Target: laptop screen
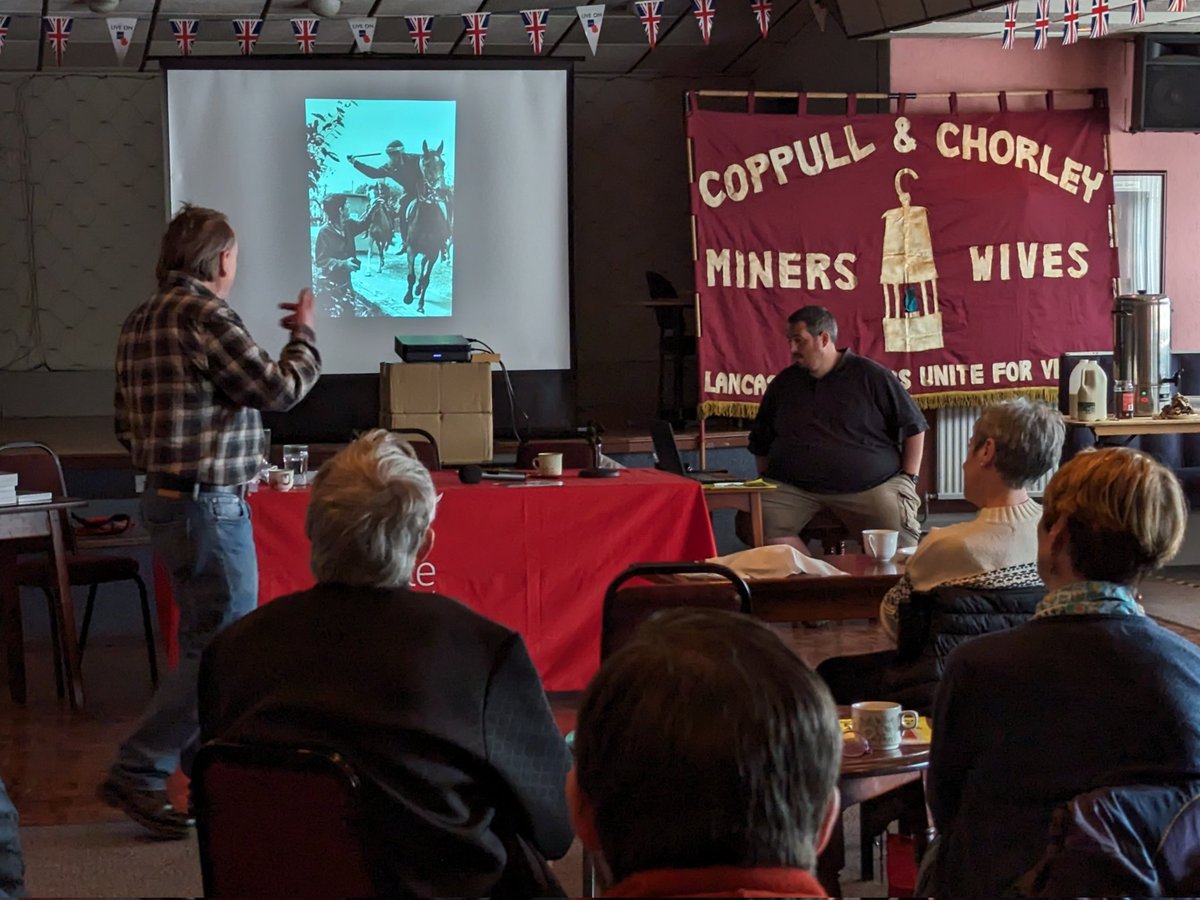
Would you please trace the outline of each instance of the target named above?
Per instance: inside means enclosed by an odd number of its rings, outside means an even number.
[[[659,469],[678,475],[686,475],[683,463],[676,444],[672,427],[670,423],[664,420],[654,420],[650,425],[651,436]]]

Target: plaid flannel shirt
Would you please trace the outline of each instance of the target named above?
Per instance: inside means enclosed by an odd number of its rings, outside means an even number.
[[[165,473],[213,484],[241,484],[256,476],[265,447],[259,410],[288,410],[304,397],[319,378],[321,362],[311,329],[296,329],[276,362],[254,342],[237,313],[199,281],[174,271],[159,291],[127,317],[120,334],[116,362],[115,429],[118,440],[130,450],[135,469],[148,473]]]

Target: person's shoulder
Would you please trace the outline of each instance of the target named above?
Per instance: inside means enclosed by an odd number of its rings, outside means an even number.
[[[857,353],[848,348],[844,351],[842,366],[848,371],[853,371],[862,373],[868,377],[886,379],[899,385],[899,379],[889,367],[875,360]]]
[[[961,558],[969,547],[976,519],[970,520],[932,529],[921,541],[906,564],[906,570],[914,582],[928,575],[936,574],[936,570],[940,564],[952,559]]]

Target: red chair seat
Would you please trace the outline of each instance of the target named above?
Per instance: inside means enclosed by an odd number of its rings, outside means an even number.
[[[131,557],[120,557],[97,555],[72,555],[67,556],[67,565],[69,581],[72,586],[106,583],[134,579],[139,573],[138,561]],[[54,585],[55,574],[47,558],[21,560],[17,567],[19,585],[37,587]]]

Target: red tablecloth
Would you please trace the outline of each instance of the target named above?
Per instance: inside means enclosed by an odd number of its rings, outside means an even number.
[[[548,691],[581,691],[598,666],[602,597],[609,582],[631,563],[704,559],[715,555],[714,539],[704,498],[698,482],[649,469],[626,469],[616,479],[581,479],[569,471],[562,486],[537,487],[490,482],[470,486],[459,483],[456,472],[435,472],[435,483],[442,496],[433,526],[436,533],[434,550],[414,574],[414,588],[442,592],[522,634]],[[259,572],[259,603],[313,586],[304,521],[308,500],[308,490],[281,492],[265,489],[250,495]],[[177,613],[168,581],[156,567],[157,609],[172,665],[177,661]]]

